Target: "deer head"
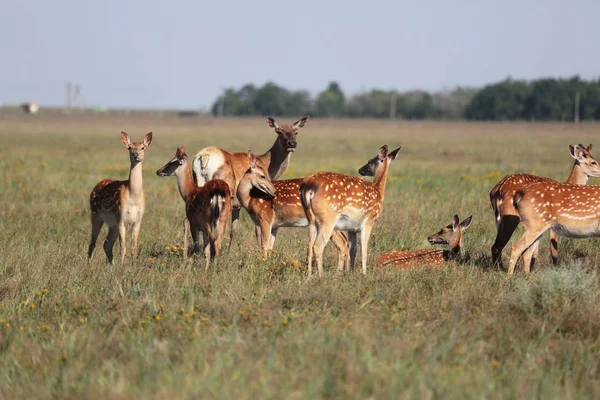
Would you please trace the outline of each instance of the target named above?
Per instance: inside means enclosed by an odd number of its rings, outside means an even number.
[[[570,155],[575,159],[577,163],[581,168],[582,172],[589,177],[600,177],[600,166],[593,156],[591,155],[592,143],[586,148],[584,145],[580,144],[575,146],[569,145]]]
[[[391,163],[396,157],[398,152],[401,148],[401,146],[396,149],[388,154],[388,148],[386,144],[379,149],[378,155],[369,160],[366,164],[359,169],[358,172],[361,176],[376,176],[377,172],[385,163],[386,157]]]
[[[270,117],[267,118],[267,122],[269,126],[275,130],[279,137],[279,143],[281,147],[289,152],[295,151],[297,144],[296,137],[298,133],[299,128],[304,127],[309,117],[308,115],[290,125],[286,124],[278,125],[274,118]]]
[[[162,167],[155,172],[159,177],[171,176],[175,175],[177,170],[188,162],[188,157],[185,151],[184,146],[181,146],[176,149],[175,157],[173,158]]]
[[[272,199],[277,196],[277,191],[270,179],[267,171],[257,163],[257,159],[251,151],[248,151],[248,159],[249,167],[240,181],[238,185],[238,193],[245,191],[249,192],[253,189],[256,189],[262,192]]]
[[[447,244],[453,247],[459,244],[462,237],[462,231],[466,229],[470,226],[472,220],[472,216],[470,216],[461,222],[459,223],[460,220],[458,215],[454,215],[453,219],[451,224],[445,227],[435,234],[429,236],[428,240],[431,245],[438,244]]]
[[[135,163],[142,162],[144,158],[144,152],[147,147],[151,144],[152,140],[152,132],[149,132],[145,137],[143,142],[134,142],[132,143],[127,133],[123,131],[121,133],[121,139],[124,146],[129,150],[130,156],[130,162]]]

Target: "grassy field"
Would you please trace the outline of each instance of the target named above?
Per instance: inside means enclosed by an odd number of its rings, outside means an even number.
[[[154,172],[171,158],[177,146],[184,144],[190,155],[210,144],[236,151],[267,151],[276,136],[262,118],[233,120],[14,116],[0,120],[0,397],[5,398],[268,398],[598,398],[600,394],[600,317],[597,240],[561,239],[559,267],[551,267],[547,234],[543,236],[536,272],[525,278],[519,268],[511,279],[490,264],[490,249],[495,237],[495,224],[488,198],[489,189],[506,173],[525,172],[566,180],[572,164],[567,144],[600,144],[600,125],[520,124],[488,124],[309,120],[298,136],[298,147],[285,178],[300,177],[324,169],[353,175],[384,144],[403,147],[389,174],[383,214],[375,226],[370,242],[368,276],[356,272],[337,277],[334,271],[336,253],[330,244],[326,249],[326,278],[306,280],[305,260],[308,229],[280,229],[273,255],[264,260],[258,252],[249,217],[242,211],[240,241],[223,255],[216,267],[204,273],[201,259],[186,261],[181,257],[183,207],[174,178],[158,178]],[[89,239],[89,192],[101,178],[127,178],[129,165],[127,152],[119,142],[121,129],[138,141],[150,130],[155,134],[144,161],[144,183],[147,205],[140,238],[139,262],[107,265],[100,245],[90,265],[85,258]],[[391,249],[430,247],[425,238],[450,222],[453,213],[474,218],[464,237],[467,260],[436,271],[425,266],[405,271],[377,270],[375,258]],[[506,264],[511,245],[503,253]]]

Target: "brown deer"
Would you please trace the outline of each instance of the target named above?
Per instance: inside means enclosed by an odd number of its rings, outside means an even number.
[[[91,260],[98,236],[104,223],[108,225],[109,231],[103,247],[109,263],[113,264],[113,247],[118,234],[120,245],[121,263],[124,262],[126,251],[126,233],[129,228],[131,232],[131,250],[133,259],[137,259],[139,233],[145,209],[145,199],[142,176],[142,165],[145,151],[152,141],[152,132],[147,133],[143,142],[131,142],[127,133],[121,131],[121,139],[124,146],[128,149],[130,158],[130,169],[129,180],[119,181],[111,178],[105,179],[96,184],[90,195],[91,221],[91,240],[88,250],[88,260]]]
[[[228,183],[232,194],[237,194],[237,185],[247,169],[247,154],[243,152],[230,153],[218,147],[210,146],[199,151],[193,159],[193,168],[198,184],[201,185],[208,180],[217,178],[222,179]],[[291,154],[297,147],[297,135],[300,128],[304,127],[309,117],[305,116],[291,125],[284,124],[280,125],[271,117],[267,117],[267,124],[277,132],[277,138],[271,148],[264,154],[257,156],[257,162],[268,171],[270,179],[274,180],[283,175],[289,166]],[[241,204],[235,196],[232,200],[232,221],[230,235],[230,246],[233,246],[241,209]]]
[[[188,238],[190,232],[194,243],[192,253],[199,252],[199,233],[202,232],[203,236],[204,252],[206,259],[205,270],[220,255],[227,224],[231,211],[231,195],[229,187],[225,181],[218,179],[209,180],[201,187],[197,186],[193,179],[191,167],[184,146],[179,146],[176,151],[175,157],[155,172],[159,177],[176,176],[180,194],[185,203],[186,217],[184,221],[184,258],[187,258]]]
[[[529,275],[533,255],[537,250],[540,238],[545,231],[549,229],[562,236],[577,238],[600,237],[600,186],[591,185],[586,186],[554,182],[534,182],[518,190],[514,197],[513,203],[519,214],[520,219],[525,231],[521,238],[512,246],[508,274],[512,275],[519,257],[522,255],[524,272]]]
[[[379,257],[377,261],[379,267],[384,267],[391,266],[399,268],[404,268],[416,264],[439,267],[444,265],[448,260],[457,260],[461,258],[462,238],[463,231],[469,227],[472,221],[472,215],[461,222],[458,215],[454,215],[451,224],[442,228],[438,233],[429,236],[428,240],[431,245],[440,244],[447,244],[451,248],[448,250],[432,249],[424,249],[401,251],[391,251]]]
[[[255,225],[255,231],[260,249],[266,253],[273,248],[278,229],[282,227],[308,227],[308,222],[300,198],[300,185],[302,178],[286,180],[275,180],[271,182],[274,189],[264,190],[264,183],[261,179],[267,172],[253,159],[249,168],[238,184],[237,196],[243,208],[247,210]],[[331,240],[338,250],[338,270],[341,271],[348,268],[346,262],[349,258],[348,240],[345,232],[333,231]],[[272,197],[272,190],[278,193],[276,197]]]
[[[363,176],[375,176],[374,182],[370,183],[359,178],[332,172],[321,172],[311,175],[303,180],[300,186],[301,201],[309,224],[308,275],[312,275],[312,256],[314,251],[319,277],[323,276],[322,256],[325,245],[330,238],[334,229],[347,231],[350,245],[350,266],[353,267],[356,252],[357,232],[361,234],[362,273],[366,275],[367,253],[368,243],[373,225],[380,215],[383,207],[386,181],[390,163],[395,159],[400,147],[388,154],[388,146],[384,145],[379,150],[377,156],[367,162],[358,172]]]
[[[549,178],[525,174],[512,174],[504,177],[490,192],[490,201],[496,218],[497,236],[492,248],[492,258],[494,263],[502,267],[502,251],[512,236],[519,223],[519,217],[517,211],[513,205],[513,198],[516,192],[527,184],[535,182],[557,182]],[[592,148],[592,143],[586,148],[583,144],[575,146],[569,145],[570,154],[575,160],[570,174],[565,183],[585,185],[590,177],[600,177],[600,166],[590,153]],[[556,232],[550,231],[550,245],[552,261],[556,263],[558,259],[558,244],[559,236]],[[537,249],[533,257],[534,261],[537,257]]]

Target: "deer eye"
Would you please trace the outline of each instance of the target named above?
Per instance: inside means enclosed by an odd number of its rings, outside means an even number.
[[[259,176],[262,178],[260,179],[266,179],[266,176],[264,175]]]
[[[597,165],[597,161],[596,163],[595,161],[590,164],[592,165]]]

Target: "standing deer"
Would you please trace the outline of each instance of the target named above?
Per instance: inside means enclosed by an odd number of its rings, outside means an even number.
[[[438,244],[449,244],[450,250],[428,249],[423,249],[403,251],[391,251],[379,257],[377,261],[379,267],[391,266],[401,268],[407,267],[413,264],[417,264],[433,266],[441,266],[450,260],[457,260],[461,258],[462,238],[463,231],[469,227],[472,221],[472,215],[461,222],[458,215],[454,215],[451,224],[442,228],[438,233],[429,236],[428,240],[431,245]]]
[[[264,168],[257,164],[256,159],[251,158],[249,168],[238,184],[237,195],[242,207],[246,209],[255,225],[255,232],[260,249],[265,252],[273,249],[278,229],[282,227],[307,227],[308,223],[300,198],[300,185],[302,178],[286,180],[272,180],[272,188],[265,188],[264,177],[267,173]],[[331,239],[338,251],[338,271],[343,270],[349,257],[348,240],[345,233],[338,231],[333,231]],[[272,192],[276,192],[277,196],[273,197]]]
[[[180,194],[185,203],[186,218],[184,222],[184,258],[187,258],[188,238],[191,231],[194,244],[192,254],[199,251],[199,232],[201,231],[203,235],[204,252],[206,260],[205,269],[220,255],[228,219],[231,213],[231,195],[229,187],[225,181],[218,179],[209,180],[206,184],[200,187],[194,182],[189,161],[184,146],[179,146],[176,151],[175,157],[155,172],[159,177],[176,176]]]
[[[501,258],[503,249],[507,244],[519,223],[519,216],[513,204],[513,200],[515,193],[529,183],[538,182],[557,182],[549,178],[525,174],[512,174],[504,177],[490,192],[490,201],[496,218],[497,236],[492,248],[492,256],[493,262],[501,266],[502,262]],[[587,148],[580,143],[577,147],[569,145],[570,154],[575,160],[570,174],[565,183],[585,185],[590,177],[600,177],[600,166],[590,153],[592,144]],[[550,247],[553,264],[558,261],[558,244],[559,234],[551,230],[550,235]],[[537,259],[537,250],[532,259]]]
[[[377,156],[372,159],[364,166],[359,169],[359,174],[363,176],[375,176],[374,183],[366,182],[360,178],[332,172],[319,172],[304,179],[300,186],[301,201],[309,224],[308,275],[312,275],[312,256],[314,251],[319,277],[323,276],[322,256],[325,245],[330,238],[334,229],[347,231],[350,245],[350,265],[353,266],[356,252],[357,232],[361,234],[362,273],[366,274],[367,255],[368,243],[373,225],[382,212],[387,176],[390,163],[395,159],[400,147],[388,154],[388,146],[384,145],[379,150]]]
[[[550,229],[560,235],[575,238],[600,237],[600,186],[591,185],[586,186],[554,182],[534,182],[517,191],[513,201],[525,230],[521,238],[512,246],[508,274],[512,275],[519,257],[522,256],[524,272],[529,275],[533,254],[535,254],[539,245],[539,239],[546,230]]]
[[[210,146],[199,151],[193,159],[193,169],[199,186],[211,179],[219,178],[228,183],[232,194],[237,194],[237,186],[247,169],[247,154],[243,152],[230,153],[218,147]],[[267,152],[262,155],[257,156],[257,161],[268,173],[271,180],[276,179],[285,173],[289,165],[291,154],[297,147],[296,137],[300,128],[304,127],[309,117],[305,116],[291,125],[284,124],[280,125],[271,117],[267,118],[268,125],[275,130],[278,136],[273,145]],[[235,196],[232,200],[232,221],[230,235],[230,246],[233,246],[234,239],[237,229],[241,207],[239,200]]]
[[[121,131],[121,139],[124,146],[128,149],[130,158],[130,169],[129,180],[119,181],[111,178],[105,179],[96,184],[90,195],[91,221],[91,240],[88,250],[88,260],[91,260],[98,236],[104,223],[108,225],[109,231],[103,247],[109,263],[113,264],[113,247],[118,234],[120,245],[121,263],[124,262],[126,251],[126,230],[131,230],[131,250],[133,259],[137,259],[138,243],[138,237],[145,208],[145,198],[142,177],[142,165],[145,151],[152,141],[152,132],[147,133],[143,142],[131,142],[127,133]]]

